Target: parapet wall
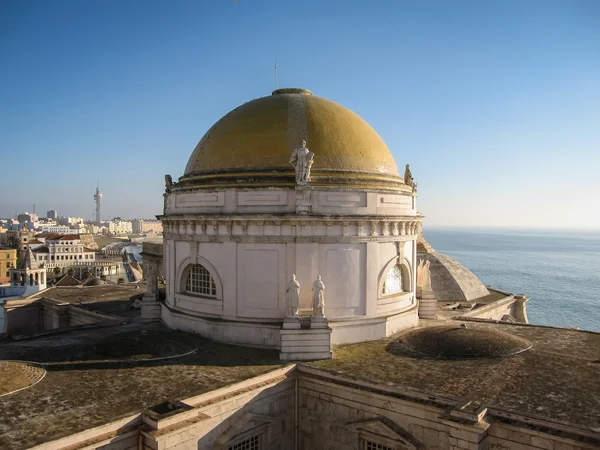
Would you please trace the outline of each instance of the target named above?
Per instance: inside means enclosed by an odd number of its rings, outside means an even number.
[[[109,325],[123,322],[123,318],[90,310],[57,300],[43,297],[43,298],[30,299],[10,300],[1,305],[4,310],[5,324],[4,333],[11,335],[30,336],[37,333],[55,330],[64,330],[83,325]]]
[[[600,447],[600,433],[555,422],[550,422],[505,411],[491,409],[455,398],[428,394],[402,387],[355,380],[308,367],[291,365],[227,387],[179,401],[166,402],[129,417],[61,439],[43,444],[43,449],[78,448],[112,450],[140,448],[144,450],[229,449],[246,440],[257,436],[263,449],[336,450],[363,450],[370,443],[391,448],[415,449],[480,450],[500,449],[519,450],[590,450]]]

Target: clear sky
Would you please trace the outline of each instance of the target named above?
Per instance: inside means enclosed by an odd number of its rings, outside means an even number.
[[[354,110],[374,127],[390,147],[400,168],[408,162],[419,185],[419,209],[426,217],[426,226],[473,226],[600,229],[600,0],[397,1],[267,0],[136,1],[88,0],[34,1],[0,0],[0,218],[31,210],[35,202],[38,215],[55,208],[60,214],[93,218],[93,196],[98,176],[104,197],[103,217],[150,217],[161,212],[165,173],[181,176],[191,152],[206,130],[220,117],[243,102],[269,94],[274,89],[274,57],[279,63],[279,87],[303,87]]]

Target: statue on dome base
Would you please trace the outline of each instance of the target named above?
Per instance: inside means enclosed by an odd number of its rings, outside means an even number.
[[[165,176],[165,192],[167,193],[171,192],[171,189],[174,185],[175,184],[172,179],[171,175],[167,174]]]
[[[324,294],[325,286],[322,280],[320,275],[318,275],[317,280],[313,284],[313,315],[317,317],[325,317],[324,310]]]
[[[314,153],[309,151],[306,147],[306,141],[303,139],[301,148],[294,149],[289,161],[294,166],[296,173],[296,183],[302,186],[306,186],[310,180],[310,172],[314,157]]]
[[[412,187],[414,193],[416,193],[417,189],[417,184],[414,180],[410,169],[410,165],[406,164],[405,168],[404,179],[404,183],[409,186]]]
[[[300,292],[300,284],[297,280],[295,274],[293,274],[291,279],[288,284],[286,292],[286,317],[298,317],[299,294]]]
[[[172,188],[175,184],[172,179],[171,175],[167,174],[165,176],[165,192],[163,195],[164,200],[163,209],[163,214],[166,214],[169,207],[172,202],[172,197],[170,197],[171,190]]]
[[[421,259],[418,266],[417,273],[417,286],[416,293],[419,298],[425,293],[432,292],[431,280],[430,269],[430,261],[428,260]]]

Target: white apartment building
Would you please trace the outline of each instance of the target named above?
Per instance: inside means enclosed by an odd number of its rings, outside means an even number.
[[[158,220],[132,219],[132,231],[134,234],[149,233],[162,233],[163,229],[162,222]]]
[[[121,274],[121,262],[119,257],[115,258],[111,258],[101,255],[100,260],[96,259],[96,254],[95,250],[86,247],[78,234],[38,236],[39,240],[46,240],[36,248],[32,249],[35,261],[49,273],[58,268],[62,273],[66,273],[68,270],[73,269],[76,276],[80,278],[87,272],[98,277],[102,275],[111,276]]]
[[[46,224],[39,224],[38,230],[44,233],[70,234],[78,234],[83,231],[82,229],[72,228],[66,225]]]
[[[108,227],[109,233],[115,235],[132,234],[132,222],[125,220],[114,219],[108,222]]]
[[[91,265],[95,260],[95,251],[85,247],[81,242],[81,240],[77,234],[68,234],[66,235],[59,235],[47,238],[44,245],[34,249],[35,258],[38,263],[44,263],[46,267],[62,267],[80,265]]]
[[[61,225],[69,225],[84,224],[84,219],[81,217],[66,217],[62,216],[58,218],[58,223]]]

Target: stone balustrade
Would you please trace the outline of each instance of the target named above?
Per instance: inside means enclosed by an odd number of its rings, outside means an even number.
[[[194,217],[187,216],[162,218],[165,236],[184,235],[219,237],[311,237],[357,237],[361,238],[380,237],[416,236],[422,229],[422,216],[395,217],[387,219],[376,218],[370,219],[361,217],[357,218],[337,218],[333,217],[305,218],[299,217],[291,219],[255,217],[208,218],[200,216]]]

